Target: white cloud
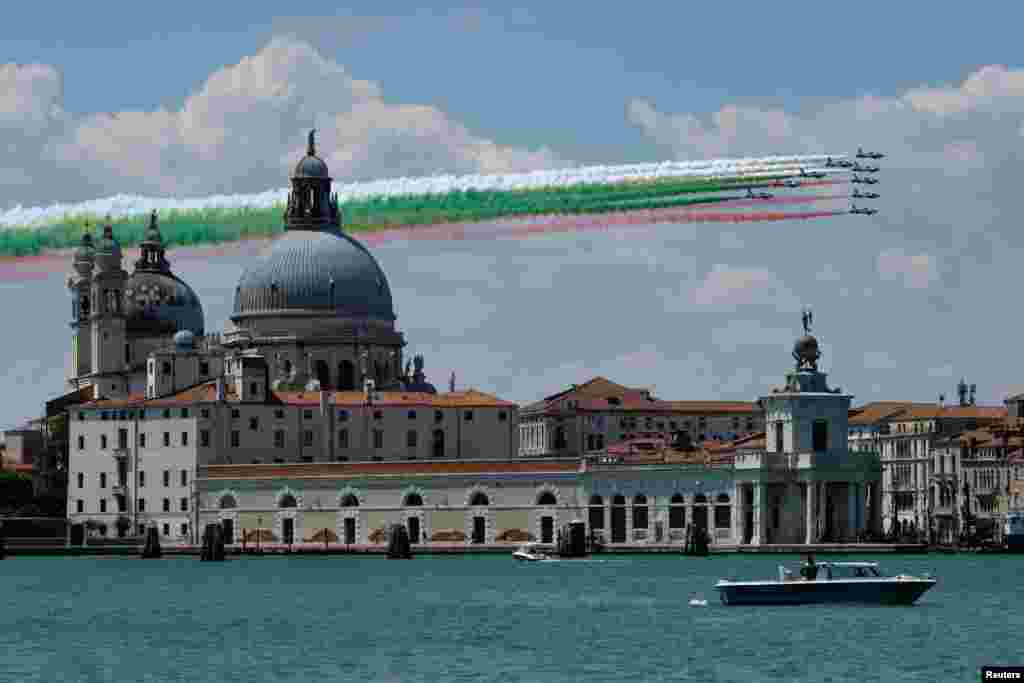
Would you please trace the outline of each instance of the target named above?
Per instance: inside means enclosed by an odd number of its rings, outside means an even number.
[[[75,120],[64,112],[60,73],[49,65],[0,65],[0,150],[20,165],[15,169],[0,161],[0,175],[7,185],[0,203],[75,200],[92,196],[134,193],[189,196],[261,191],[282,185],[292,166],[304,151],[307,130],[319,129],[319,150],[338,179],[359,179],[429,174],[527,171],[565,163],[544,147],[532,150],[502,145],[477,136],[434,106],[385,102],[380,84],[354,78],[344,66],[322,56],[308,44],[291,38],[275,38],[257,53],[212,73],[203,85],[176,110],[130,111],[96,114]]]
[[[698,288],[693,290],[692,297],[693,304],[704,306],[730,308],[738,306],[758,304],[775,306],[779,310],[792,310],[797,306],[795,296],[785,286],[774,273],[766,269],[755,269],[735,268],[721,264],[716,264]]]
[[[891,281],[902,281],[905,287],[912,289],[928,289],[938,277],[932,257],[927,254],[909,255],[900,250],[894,250],[881,253],[878,257],[877,268],[880,275],[883,279]]]

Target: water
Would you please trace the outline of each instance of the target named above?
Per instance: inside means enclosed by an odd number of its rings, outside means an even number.
[[[723,607],[711,587],[718,578],[774,578],[778,563],[799,561],[795,556],[724,556],[705,558],[670,556],[613,556],[591,561],[517,563],[507,556],[417,558],[409,562],[366,557],[294,557],[234,559],[224,563],[202,563],[190,558],[143,561],[131,558],[9,558],[0,564],[0,681],[394,681],[976,681],[982,664],[1024,664],[1022,592],[1024,557],[927,555],[878,558],[890,573],[931,571],[940,581],[915,607],[802,606],[792,607]],[[709,599],[706,608],[688,605],[694,597]]]

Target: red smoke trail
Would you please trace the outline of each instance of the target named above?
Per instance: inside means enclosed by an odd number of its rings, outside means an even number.
[[[724,203],[714,203],[724,209],[740,207],[750,207],[768,205],[774,205],[801,204],[842,199],[847,199],[850,195],[844,195],[834,194],[832,195],[797,195],[775,196],[769,199],[753,199],[745,197],[739,197]],[[706,206],[713,206],[710,203]]]

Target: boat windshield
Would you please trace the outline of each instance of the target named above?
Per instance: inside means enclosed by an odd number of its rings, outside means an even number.
[[[860,578],[879,578],[881,575],[876,566],[871,564],[852,564],[825,564],[819,567],[819,577],[831,579]]]

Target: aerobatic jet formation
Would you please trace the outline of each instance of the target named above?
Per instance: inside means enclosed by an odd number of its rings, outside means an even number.
[[[860,184],[876,184],[880,181],[876,178],[868,177],[862,177],[854,175],[850,182]]]
[[[854,204],[849,211],[850,214],[855,214],[872,215],[878,213],[878,209],[866,208],[862,208],[858,207]]]
[[[880,194],[873,192],[862,192],[858,189],[855,188],[852,194],[852,198],[872,199],[876,199],[880,198]]]
[[[767,192],[754,192],[751,188],[747,188],[748,195],[747,198],[750,199],[770,199],[774,196]]]
[[[850,167],[853,172],[866,173],[875,173],[879,172],[880,168],[876,166],[862,166],[859,164],[854,164]]]
[[[834,160],[830,157],[827,157],[826,162],[826,167],[845,168],[850,168],[854,166],[854,163],[848,160],[844,159],[838,160]]]
[[[865,152],[862,148],[858,147],[858,151],[856,157],[860,159],[881,159],[885,157],[885,154],[877,152]]]
[[[827,175],[824,171],[806,171],[802,168],[800,168],[800,173],[802,177],[809,178],[825,178]]]

